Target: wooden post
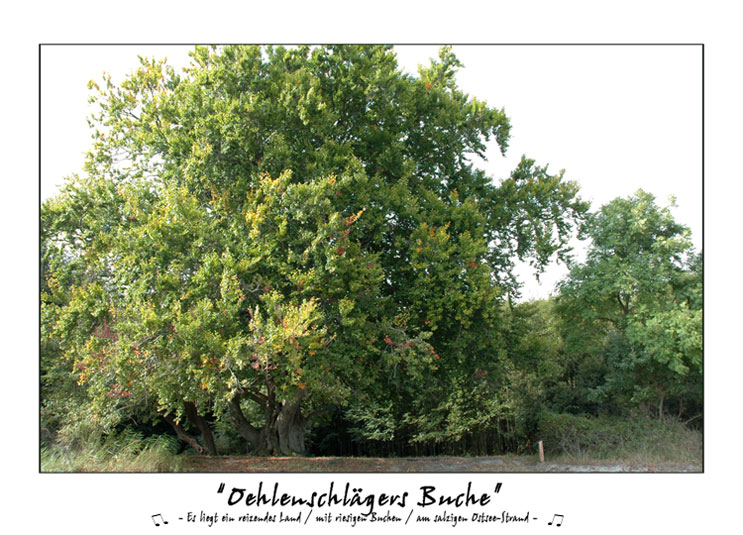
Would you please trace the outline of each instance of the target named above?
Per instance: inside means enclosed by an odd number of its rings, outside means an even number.
[[[540,440],[538,443],[539,453],[539,460],[540,462],[544,462],[544,454],[543,441]]]

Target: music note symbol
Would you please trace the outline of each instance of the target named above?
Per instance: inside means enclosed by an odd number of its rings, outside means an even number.
[[[552,525],[554,522],[556,517],[560,517],[560,519],[558,523],[557,522],[556,527],[560,527],[561,526],[564,519],[564,515],[559,514],[555,514],[553,517],[553,520],[548,523],[548,525]]]
[[[161,514],[154,514],[156,515],[152,515],[152,519],[155,524],[156,527],[161,525],[160,524],[160,523],[155,520],[155,517],[159,517],[163,524],[168,524],[168,521],[164,520],[164,519]]]

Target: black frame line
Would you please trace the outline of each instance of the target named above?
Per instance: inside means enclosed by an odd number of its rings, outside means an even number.
[[[42,203],[41,195],[42,137],[42,108],[41,103],[42,81],[42,48],[56,46],[209,46],[248,45],[283,46],[311,46],[356,44],[404,46],[440,46],[444,44],[453,46],[538,47],[701,47],[701,114],[702,129],[701,133],[702,223],[702,252],[704,252],[705,230],[705,66],[705,43],[644,42],[626,43],[617,42],[607,43],[594,42],[580,43],[520,43],[516,42],[500,43],[482,43],[400,42],[396,43],[306,42],[293,43],[289,42],[263,43],[228,42],[224,43],[204,42],[199,43],[171,42],[105,43],[95,42],[49,42],[39,43],[38,58],[38,174],[39,225],[38,232],[39,244],[41,239],[41,227],[40,210]],[[571,475],[608,474],[604,472],[551,472],[525,471],[519,472],[410,472],[405,474],[418,476],[425,474],[500,474],[513,475],[526,474],[549,475]],[[392,472],[188,472],[175,472],[183,475],[196,474],[289,474],[294,475],[331,474],[341,476],[350,476],[354,474],[388,474]],[[40,440],[41,426],[41,306],[39,301],[39,410],[38,414],[39,474],[71,474],[71,472],[42,472]],[[702,308],[702,359],[703,391],[706,392],[707,377],[705,371],[705,331],[704,308],[706,304],[704,286],[706,276],[703,257]],[[704,475],[706,435],[706,405],[704,403],[702,431],[702,472],[662,472],[654,475],[671,474]],[[41,292],[41,250],[39,247],[38,272],[39,296]],[[611,472],[610,475],[641,474],[644,472]],[[103,474],[132,474],[129,472],[92,472]],[[143,472],[143,474],[160,474],[160,472]]]

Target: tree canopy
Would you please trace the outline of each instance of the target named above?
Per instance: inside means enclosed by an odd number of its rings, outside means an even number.
[[[669,209],[658,207],[652,194],[639,190],[633,196],[615,199],[601,208],[589,221],[586,230],[592,241],[585,263],[574,266],[560,287],[560,304],[563,316],[570,322],[582,325],[582,329],[570,328],[573,347],[590,348],[603,353],[607,365],[605,382],[597,389],[602,395],[617,399],[629,396],[637,402],[655,400],[658,404],[657,415],[663,418],[665,400],[670,397],[679,406],[679,413],[684,413],[684,404],[698,408],[701,404],[702,343],[702,256],[694,254],[689,229],[675,221]]]
[[[505,153],[511,126],[505,112],[458,90],[455,77],[461,64],[447,46],[415,77],[401,71],[390,46],[277,47],[195,47],[190,68],[178,74],[163,61],[141,58],[141,67],[118,86],[108,77],[89,85],[98,110],[90,120],[94,141],[80,176],[70,178],[60,194],[42,205],[42,376],[46,391],[75,391],[96,425],[110,425],[125,417],[167,421],[182,439],[199,451],[218,452],[211,431],[216,424],[232,426],[254,453],[302,454],[307,423],[330,406],[344,407],[357,417],[359,433],[380,439],[404,432],[413,442],[461,436],[483,426],[505,401],[498,393],[503,378],[505,299],[519,290],[512,270],[518,258],[540,269],[555,257],[567,259],[568,241],[588,210],[575,184],[525,156],[510,176],[497,181],[473,165],[473,156],[486,157],[486,143],[492,138]],[[679,319],[656,314],[643,327],[652,331]],[[618,303],[641,306],[642,299],[622,286]],[[655,348],[673,361],[676,348]],[[674,233],[662,237],[666,248],[674,244]]]

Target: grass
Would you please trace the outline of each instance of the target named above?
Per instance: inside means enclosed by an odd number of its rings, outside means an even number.
[[[82,446],[72,448],[59,444],[41,447],[41,472],[181,472],[184,457],[177,454],[179,446],[177,440],[168,436],[149,437],[145,438],[139,434],[128,430],[121,433],[109,435],[105,437],[93,437]]]
[[[649,418],[633,418],[623,419],[604,417],[588,418],[584,416],[551,413],[544,416],[540,425],[540,434],[545,446],[545,452],[551,460],[573,462],[612,461],[649,464],[660,463],[691,463],[701,465],[703,440],[701,431],[687,428],[683,423],[674,421],[660,421]]]

